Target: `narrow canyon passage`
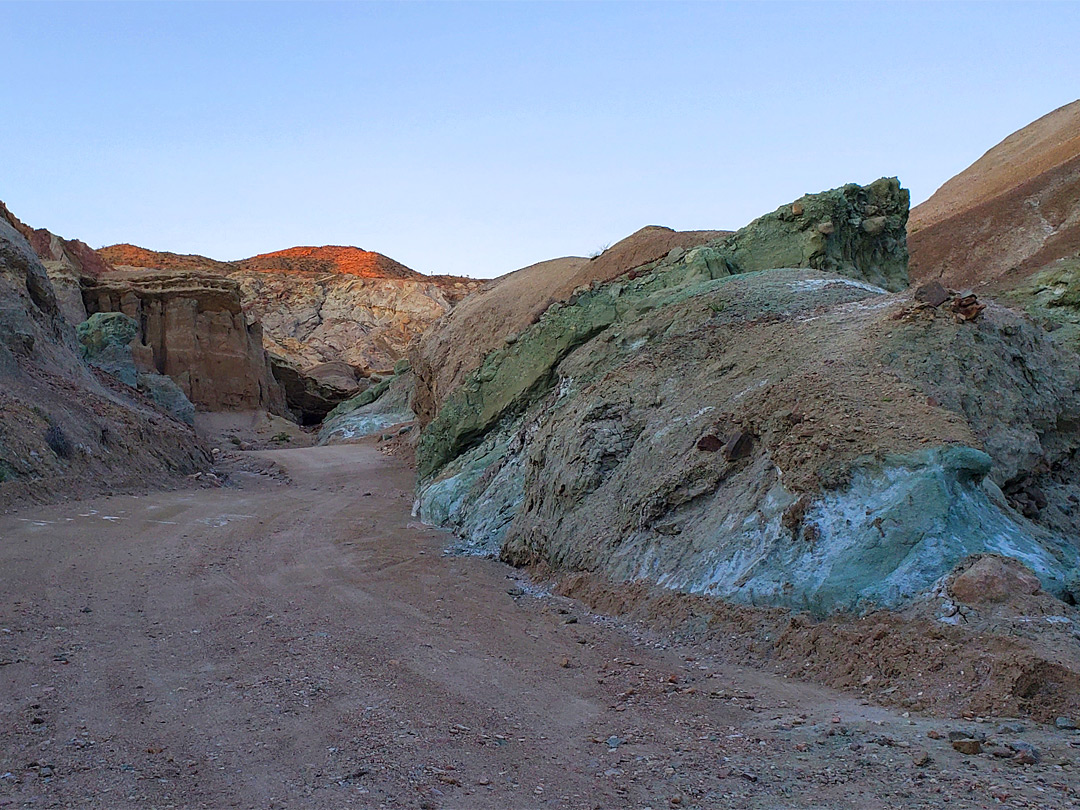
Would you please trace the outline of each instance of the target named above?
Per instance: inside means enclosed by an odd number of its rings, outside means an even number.
[[[1069,807],[1077,795],[1073,775],[1003,766],[964,756],[924,736],[949,721],[902,717],[850,697],[719,661],[704,648],[678,646],[545,593],[512,569],[490,560],[444,556],[447,536],[411,519],[413,472],[366,444],[252,453],[287,470],[290,483],[254,474],[234,474],[234,486],[72,502],[0,516],[0,807],[156,808],[668,808],[938,807],[997,807],[999,794],[1018,807]]]

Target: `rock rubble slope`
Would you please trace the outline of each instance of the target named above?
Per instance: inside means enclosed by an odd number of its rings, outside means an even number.
[[[84,364],[73,327],[65,317],[45,267],[24,235],[25,227],[0,206],[0,509],[24,501],[166,483],[209,466],[209,459],[191,428],[158,409],[136,390]]]
[[[928,591],[966,556],[991,551],[1022,560],[1059,596],[1073,593],[1078,555],[1074,454],[1080,443],[1080,368],[1039,327],[1001,307],[949,300],[932,307],[902,292],[907,283],[907,193],[894,178],[803,197],[733,234],[644,265],[619,279],[582,288],[490,353],[443,400],[417,444],[420,510],[424,519],[456,530],[463,550],[498,555],[511,562],[598,573],[616,581],[643,581],[742,602],[829,611],[901,605]]]

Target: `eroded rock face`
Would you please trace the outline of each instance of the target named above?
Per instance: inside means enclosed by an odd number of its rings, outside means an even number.
[[[911,277],[920,280],[936,279],[956,289],[989,285],[996,289],[1010,289],[1059,259],[1080,255],[1080,100],[1048,114],[1005,139],[967,169],[947,182],[930,199],[912,210],[909,239],[912,258]]]
[[[386,373],[406,354],[407,345],[480,283],[462,279],[431,279],[418,275],[408,278],[369,278],[345,274],[300,274],[295,272],[237,270],[229,276],[239,283],[246,311],[263,323],[267,351],[305,369],[325,362],[342,361],[356,367],[363,374]]]
[[[422,275],[381,254],[352,247],[297,247],[236,262],[221,262],[201,256],[154,252],[130,245],[117,245],[101,249],[100,254],[119,268],[196,271],[230,278],[239,283],[243,307],[250,320],[258,320],[263,326],[264,345],[269,352],[299,371],[330,362],[346,362],[365,375],[387,372],[404,356],[408,343],[465,296],[480,286],[480,282],[462,278]]]
[[[110,270],[84,282],[83,298],[88,313],[121,312],[138,323],[138,338],[133,348],[137,366],[144,371],[153,371],[171,377],[193,403],[205,410],[265,410],[280,414],[287,413],[284,394],[272,374],[262,342],[261,328],[257,323],[249,325],[242,310],[238,285],[233,280],[192,272],[149,272]]]
[[[88,494],[115,487],[145,486],[149,482],[162,482],[209,467],[209,457],[190,428],[160,412],[136,391],[83,364],[74,329],[64,316],[44,266],[22,232],[25,228],[0,205],[0,440],[0,508],[22,501],[50,499],[62,494]]]
[[[294,363],[270,354],[271,365],[275,377],[283,386],[290,409],[299,417],[302,425],[316,425],[338,405],[369,386],[367,379],[361,376],[354,367],[339,361],[319,364],[305,369],[298,368]]]
[[[851,186],[786,206],[734,235],[664,259],[616,281],[580,290],[487,356],[444,400],[417,444],[420,512],[424,519],[456,530],[463,551],[498,555],[515,564],[537,562],[758,604],[784,605],[818,612],[899,605],[925,591],[967,556],[991,551],[1023,559],[1049,589],[1060,592],[1078,557],[1076,520],[1066,515],[1074,489],[1068,469],[1079,442],[1080,370],[1042,330],[1002,307],[931,305],[877,285],[901,286],[905,280],[903,226],[907,197],[893,179],[860,190]],[[1044,466],[1061,471],[1059,489],[1047,488],[1047,513],[1034,522],[1011,508],[1002,488]],[[773,262],[794,260],[797,268],[766,269]]]
[[[81,295],[81,278],[95,276],[108,269],[107,264],[83,241],[64,239],[45,229],[33,229],[19,221],[0,203],[4,215],[8,221],[29,243],[45,269],[53,286],[59,308],[66,319],[74,326],[85,320],[86,314]]]

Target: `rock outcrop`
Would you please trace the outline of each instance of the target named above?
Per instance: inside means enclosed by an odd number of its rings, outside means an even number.
[[[262,342],[261,325],[248,322],[242,310],[238,284],[233,280],[196,272],[107,270],[92,278],[83,278],[83,299],[88,313],[121,312],[138,323],[138,336],[133,348],[136,365],[142,370],[171,376],[190,401],[203,410],[264,410],[279,414],[287,413],[283,391],[273,376]]]
[[[302,370],[290,361],[271,355],[271,364],[275,378],[283,385],[287,403],[303,424],[312,425],[322,422],[323,418],[336,407],[369,386],[369,381],[360,375],[354,367],[341,361],[321,363]]]
[[[518,270],[487,283],[443,318],[437,327],[427,331],[420,342],[410,350],[409,359],[416,376],[415,408],[422,424],[429,422],[442,405],[446,395],[461,383],[491,351],[514,339],[516,335],[536,322],[551,305],[567,300],[578,288],[611,280],[661,259],[673,252],[680,253],[728,233],[720,231],[677,232],[665,227],[648,226],[615,244],[594,258],[567,257],[545,261]]]
[[[247,318],[262,323],[264,345],[271,355],[289,395],[289,405],[305,422],[314,422],[341,401],[317,379],[326,363],[348,363],[363,377],[389,372],[406,351],[409,342],[481,284],[470,279],[422,275],[381,254],[349,247],[300,247],[235,262],[220,262],[200,256],[158,253],[129,245],[116,245],[100,250],[101,255],[124,270],[186,270],[230,278],[238,283]],[[315,402],[325,395],[332,396],[324,405]],[[313,401],[310,393],[323,390]]]
[[[612,281],[579,289],[488,353],[456,386],[438,391],[435,413],[416,446],[421,517],[456,531],[463,551],[499,555],[509,562],[599,573],[616,580],[640,580],[743,602],[828,611],[898,605],[925,592],[967,556],[994,551],[1024,561],[1051,591],[1062,594],[1079,559],[1074,455],[1080,447],[1080,370],[1041,329],[1003,307],[947,297],[935,306],[901,292],[907,281],[905,234],[907,194],[894,179],[803,197],[731,236],[671,254]],[[1031,517],[1018,510],[1020,490],[1043,503]]]
[[[913,209],[909,228],[912,278],[922,281],[934,279],[956,289],[990,285],[997,289],[1011,288],[1059,259],[1080,256],[1080,100],[1052,112],[1006,138],[967,169],[943,185],[930,199]]]
[[[382,381],[344,402],[327,415],[319,432],[318,443],[322,445],[343,443],[381,434],[393,427],[406,430],[405,423],[412,423],[415,417],[410,407],[415,381],[415,377],[407,367],[400,367],[400,372]]]
[[[83,364],[73,326],[66,319],[45,267],[24,235],[25,228],[0,205],[0,459],[0,508],[26,500],[42,500],[70,494],[87,494],[113,488],[143,487],[149,482],[165,483],[177,476],[194,473],[209,466],[209,457],[189,427],[171,418],[136,391]]]
[[[45,229],[33,229],[18,220],[0,202],[0,214],[27,240],[45,268],[53,287],[61,313],[74,326],[86,319],[86,312],[82,301],[81,278],[95,276],[108,269],[107,263],[92,249],[82,241],[65,239],[56,235]]]

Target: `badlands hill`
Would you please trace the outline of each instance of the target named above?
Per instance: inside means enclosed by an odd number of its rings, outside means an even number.
[[[627,272],[587,279],[587,264],[570,265],[527,305],[521,289],[528,270],[495,282],[427,332],[412,353],[418,391],[413,404],[424,427],[417,448],[420,515],[457,531],[465,547],[556,569],[598,572],[619,581],[645,581],[745,602],[831,611],[903,604],[925,591],[971,554],[1019,550],[1051,590],[1067,592],[1077,563],[1074,458],[1080,439],[1072,420],[1080,411],[1080,368],[1038,328],[1008,310],[955,299],[928,305],[904,292],[907,285],[907,192],[892,178],[800,198],[729,236],[694,237]],[[1040,368],[1054,383],[1034,386],[1025,370]],[[979,379],[968,379],[959,369],[983,368]]]
[[[0,203],[0,465],[0,510],[23,501],[74,493],[87,494],[110,489],[144,487],[150,482],[165,486],[180,477],[209,467],[210,458],[190,427],[155,405],[149,396],[86,363],[73,325],[67,320],[38,251],[54,256],[80,254],[79,243],[68,242],[25,227]],[[89,265],[93,262],[92,254],[83,253]],[[26,239],[35,236],[35,246]]]
[[[339,274],[376,279],[422,279],[423,275],[382,254],[350,246],[299,246],[283,250],[259,255],[239,262],[238,269],[272,272]]]
[[[944,184],[930,199],[912,210],[909,226],[912,278],[919,280],[936,279],[955,289],[993,285],[999,288],[1013,286],[1054,261],[1080,254],[1080,100],[1055,110],[1006,138],[964,171]]]

